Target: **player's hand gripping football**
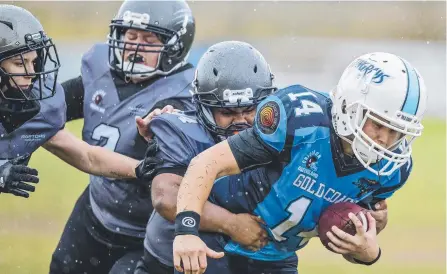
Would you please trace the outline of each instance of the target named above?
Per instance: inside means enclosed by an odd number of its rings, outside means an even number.
[[[259,217],[249,214],[242,213],[240,214],[235,214],[231,220],[228,220],[228,224],[225,233],[226,234],[231,237],[232,240],[238,243],[248,249],[254,251],[258,250],[266,245],[268,241],[268,235],[261,225],[264,222]]]
[[[187,274],[199,274],[204,273],[207,267],[207,257],[218,259],[224,256],[224,252],[217,252],[209,248],[198,236],[192,235],[179,235],[175,237],[173,245],[173,260],[174,266],[178,272],[184,272]]]
[[[384,200],[377,202],[374,206],[374,210],[369,210],[372,216],[376,221],[376,225],[377,233],[378,234],[386,227],[388,220],[388,211],[387,204],[386,200]]]
[[[16,196],[27,198],[29,197],[29,192],[35,192],[35,187],[27,183],[39,183],[38,170],[30,168],[25,165],[26,160],[29,158],[30,154],[25,154],[3,164],[0,168],[0,192],[10,193]]]
[[[138,116],[135,117],[138,131],[141,136],[147,141],[149,142],[153,137],[153,133],[150,129],[150,123],[154,117],[164,113],[171,113],[179,110],[175,109],[174,108],[174,107],[170,105],[166,105],[163,109],[156,109],[151,112],[143,118],[142,118]]]
[[[327,235],[331,242],[328,244],[331,249],[337,253],[345,255],[349,255],[354,258],[363,262],[370,262],[375,260],[378,256],[380,249],[377,240],[376,222],[369,211],[366,215],[368,231],[362,223],[353,213],[349,213],[349,217],[355,226],[356,230],[356,235],[353,236],[334,226],[332,228],[332,232],[328,230]],[[358,214],[363,214],[362,212]]]

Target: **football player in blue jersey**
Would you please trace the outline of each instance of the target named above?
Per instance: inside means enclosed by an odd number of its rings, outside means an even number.
[[[175,223],[176,235],[173,245],[174,266],[179,271],[190,273],[203,273],[207,266],[207,254],[217,255],[206,245],[213,241],[205,238],[205,243],[197,236],[202,212],[216,178],[239,173],[261,166],[277,174],[275,178],[269,178],[270,189],[266,192],[252,187],[247,195],[239,197],[223,194],[219,199],[235,204],[250,204],[249,212],[262,218],[269,233],[271,241],[259,251],[253,252],[231,241],[224,242],[223,248],[230,256],[223,257],[231,265],[242,258],[269,261],[287,257],[306,245],[310,238],[317,235],[317,222],[322,211],[330,205],[342,201],[371,204],[389,197],[406,182],[412,169],[411,150],[412,142],[421,135],[423,128],[421,121],[426,108],[427,94],[423,79],[414,67],[405,60],[393,54],[378,52],[364,55],[354,60],[344,71],[335,89],[328,95],[297,85],[282,89],[259,104],[253,128],[245,130],[210,148],[195,157],[189,166],[180,186],[177,204],[177,214]],[[368,212],[366,217],[368,221],[367,232],[357,217],[351,214],[350,218],[356,226],[357,234],[352,236],[334,226],[328,235],[331,240],[330,247],[350,262],[369,265],[377,261],[381,253],[377,238],[375,218]],[[240,273],[230,269],[229,273]]]
[[[189,163],[194,156],[206,149],[244,129],[249,128],[253,125],[255,111],[258,103],[277,89],[273,85],[273,76],[265,59],[254,47],[246,43],[237,41],[224,41],[211,46],[200,59],[196,71],[193,90],[197,111],[159,115],[150,122],[150,129],[158,146],[158,152],[152,156],[161,160],[152,183],[152,198],[155,210],[147,224],[145,243],[145,252],[134,273],[166,274],[174,272],[172,253],[172,243],[174,239],[174,222],[176,211],[176,200],[178,187]],[[207,202],[204,212],[204,217],[201,227],[202,231],[222,232],[227,237],[252,250],[257,250],[266,243],[266,234],[255,216],[245,213],[238,214],[241,209],[233,208],[226,209]],[[256,170],[250,176],[238,175],[229,178],[236,185],[238,181],[253,180],[262,181],[264,173]],[[293,254],[288,258],[276,262],[275,267],[283,269],[288,267],[295,271],[297,264],[297,257]],[[148,138],[147,127],[139,131]],[[259,269],[266,270],[261,262],[257,262]],[[217,268],[226,268],[226,265],[218,265]],[[151,120],[152,114],[144,120]]]
[[[107,42],[94,45],[82,58],[81,76],[62,83],[66,96],[68,121],[84,117],[83,140],[92,145],[104,147],[121,154],[140,160],[144,158],[147,143],[139,136],[134,120],[169,103],[179,109],[193,109],[190,86],[194,76],[194,67],[186,61],[195,36],[195,22],[191,10],[184,0],[166,1],[135,1],[125,0],[110,24],[110,31]],[[89,185],[77,201],[65,227],[58,245],[53,254],[49,273],[108,273],[118,259],[133,252],[142,250],[146,225],[153,208],[146,180],[116,180],[102,176],[91,176]]]
[[[41,146],[48,150],[69,164],[88,173],[119,178],[135,178],[135,166],[139,161],[109,151],[103,148],[92,146],[80,140],[64,129],[66,108],[63,89],[56,81],[57,75],[60,65],[56,49],[51,39],[44,31],[40,23],[31,13],[24,9],[13,5],[0,5],[0,192],[8,193],[26,198],[35,190],[35,186],[27,183],[38,183],[37,170],[27,167],[31,154]]]

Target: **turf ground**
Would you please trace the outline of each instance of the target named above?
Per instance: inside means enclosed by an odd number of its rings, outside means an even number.
[[[379,238],[383,251],[382,257],[378,264],[371,267],[354,266],[346,262],[339,256],[331,253],[324,248],[317,239],[313,239],[309,245],[300,252],[300,273],[327,274],[389,273],[394,274],[437,274],[445,273],[446,219],[446,130],[445,121],[441,120],[427,119],[425,125],[424,136],[417,140],[414,146],[414,170],[409,182],[389,202],[389,221],[388,226]],[[52,252],[56,245],[66,221],[77,198],[86,185],[88,177],[69,166],[41,148],[32,158],[30,165],[39,170],[41,181],[35,193],[27,200],[2,194],[0,198],[0,274],[48,273],[48,267]],[[80,135],[82,120],[68,124],[68,130]]]

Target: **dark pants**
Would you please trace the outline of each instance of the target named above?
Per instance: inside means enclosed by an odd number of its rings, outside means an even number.
[[[280,274],[297,274],[298,259],[296,255],[280,261],[263,261],[255,260],[242,256],[233,255],[226,253],[224,257],[220,259],[215,259],[207,258],[207,268],[205,274]],[[200,233],[200,238],[206,243],[208,247],[218,252],[223,252],[225,244],[229,240],[222,235],[215,233]],[[176,270],[174,274],[180,274]]]
[[[144,250],[144,254],[143,257],[137,264],[134,274],[173,274],[174,272],[174,268],[169,266],[165,265],[157,260],[158,259],[154,257],[146,250]]]
[[[142,259],[143,255],[143,247],[141,250],[127,253],[127,254],[122,257],[117,261],[115,263],[109,273],[110,274],[133,274],[137,266],[137,263]]]
[[[58,245],[52,256],[50,267],[50,274],[108,274],[115,262],[122,257],[129,253],[143,250],[143,239],[131,237],[111,232],[104,227],[96,218],[93,213],[90,205],[89,196],[89,190],[88,186],[77,201],[71,214],[67,222]]]

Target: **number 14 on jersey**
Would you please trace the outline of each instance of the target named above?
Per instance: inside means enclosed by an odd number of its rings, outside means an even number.
[[[302,116],[309,115],[313,113],[323,113],[322,107],[318,105],[318,104],[307,99],[303,99],[303,97],[312,97],[316,98],[317,96],[314,94],[310,92],[302,92],[300,93],[288,93],[288,97],[289,97],[291,101],[295,101],[299,100],[302,106],[300,107],[296,107],[295,110],[295,116]]]

